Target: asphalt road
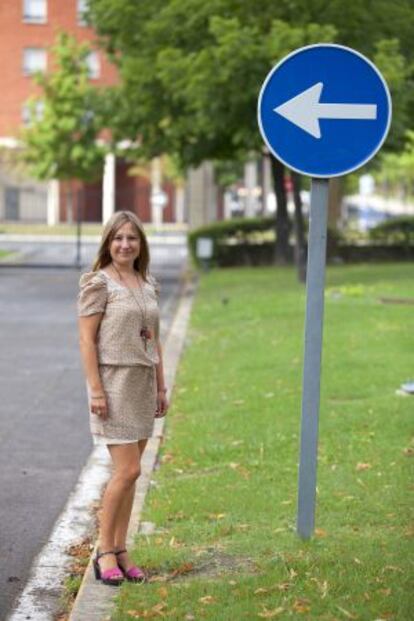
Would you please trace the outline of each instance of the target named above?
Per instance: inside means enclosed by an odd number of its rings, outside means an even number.
[[[3,621],[12,608],[13,602],[22,590],[28,577],[33,560],[45,543],[75,484],[88,458],[93,446],[89,430],[85,387],[78,347],[76,301],[80,271],[75,269],[13,268],[0,267],[0,437],[2,444],[0,455],[0,608],[0,620]],[[161,282],[161,334],[165,335],[172,319],[179,293],[179,276],[184,264],[186,253],[184,246],[162,247],[152,250],[152,272]]]

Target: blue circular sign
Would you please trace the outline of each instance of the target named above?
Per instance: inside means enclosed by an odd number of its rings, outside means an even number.
[[[336,44],[319,44],[300,48],[282,59],[270,72],[263,83],[258,100],[258,122],[263,139],[274,156],[290,168],[305,175],[321,178],[339,176],[354,171],[370,160],[380,148],[386,138],[391,120],[391,99],[386,82],[373,63],[357,51]]]

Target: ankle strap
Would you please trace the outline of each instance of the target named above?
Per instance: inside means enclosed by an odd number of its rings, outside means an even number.
[[[115,554],[116,555],[127,552],[127,550],[125,549],[121,549],[123,550],[116,551]]]
[[[97,553],[97,557],[96,558],[98,559],[105,555],[112,554],[116,553],[113,551],[115,550],[108,550],[110,551],[101,552]]]

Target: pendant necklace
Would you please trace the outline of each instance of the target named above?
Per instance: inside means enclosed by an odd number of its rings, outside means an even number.
[[[128,287],[120,273],[112,262],[112,266],[118,275],[120,280],[128,290],[132,296],[140,310],[143,321],[143,326],[140,331],[140,335],[144,343],[144,348],[147,352],[147,341],[152,339],[152,335],[151,331],[147,328],[147,310],[145,300],[145,296],[140,282],[137,276],[138,285],[141,292],[144,306],[144,310],[135,295],[132,288]]]

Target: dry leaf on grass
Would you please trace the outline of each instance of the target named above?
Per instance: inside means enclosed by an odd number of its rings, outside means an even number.
[[[219,514],[210,513],[209,515],[208,513],[208,518],[214,520],[218,520],[222,519],[227,515],[224,513],[217,513]]]
[[[194,567],[193,563],[184,563],[174,570],[169,574],[170,578],[176,577],[178,575],[182,575],[188,573],[190,573],[194,568]]]
[[[216,602],[216,600],[213,596],[209,595],[199,598],[199,602],[200,602],[204,604],[211,604]]]
[[[315,531],[315,536],[320,538],[328,536],[327,535],[327,531],[323,529],[319,528],[316,528]]]
[[[370,463],[358,462],[356,466],[356,470],[358,471],[362,471],[367,470],[372,468],[372,466]]]
[[[269,609],[264,608],[262,612],[258,613],[259,617],[268,619],[270,618],[274,618],[279,615],[284,611],[284,607],[279,607],[272,610],[267,610]]]
[[[304,598],[300,598],[295,600],[292,606],[293,610],[296,612],[302,613],[306,613],[310,611],[310,605],[309,607],[310,601]]]

